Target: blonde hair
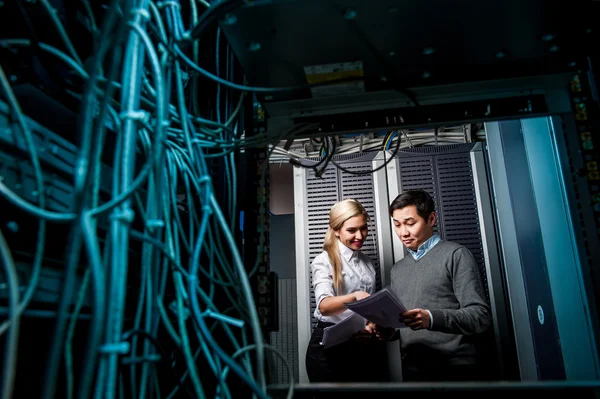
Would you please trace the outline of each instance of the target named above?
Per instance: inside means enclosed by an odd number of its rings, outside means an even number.
[[[340,256],[338,245],[338,239],[334,232],[340,229],[347,220],[358,215],[364,215],[366,220],[369,221],[369,216],[364,207],[361,203],[353,199],[347,199],[335,203],[331,208],[329,214],[329,227],[325,236],[323,249],[328,253],[329,258],[333,271],[333,281],[337,296],[343,292],[344,285],[342,275],[342,262]]]

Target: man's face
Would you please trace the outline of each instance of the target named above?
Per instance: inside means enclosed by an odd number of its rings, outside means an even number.
[[[418,213],[415,205],[410,205],[403,208],[394,210],[392,216],[396,234],[407,248],[416,251],[418,247],[430,238],[433,234],[433,227],[436,221],[436,215],[434,211],[430,216],[428,220],[423,219]]]
[[[336,236],[338,237],[342,244],[353,250],[357,250],[361,249],[368,234],[368,227],[366,219],[364,215],[357,215],[346,220],[340,229],[335,232]]]

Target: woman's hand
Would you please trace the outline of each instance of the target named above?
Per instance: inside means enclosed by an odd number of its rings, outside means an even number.
[[[354,296],[356,301],[358,301],[362,299],[366,298],[370,296],[370,294],[364,291],[357,291],[353,293]]]
[[[367,292],[361,291],[357,291],[352,293],[344,295],[336,296],[332,296],[326,297],[320,302],[319,306],[319,310],[323,316],[334,316],[343,312],[347,309],[344,303],[353,302],[367,297],[371,295]]]
[[[396,330],[392,327],[383,327],[375,325],[375,329],[374,331],[375,335],[379,340],[384,341],[389,341],[394,335]]]
[[[369,321],[366,325],[364,329],[354,334],[353,338],[357,340],[367,340],[369,341],[374,338],[376,329],[376,324]]]

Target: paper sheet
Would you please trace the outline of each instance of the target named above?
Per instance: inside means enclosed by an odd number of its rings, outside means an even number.
[[[387,288],[385,288],[370,296],[356,302],[345,303],[346,307],[366,319],[382,327],[386,327],[403,328],[407,327],[400,319],[400,314],[407,311],[406,307],[402,304],[395,294]]]
[[[352,335],[364,329],[366,325],[366,320],[361,316],[356,313],[352,313],[350,316],[332,326],[326,327],[323,331],[323,338],[321,343],[327,348],[337,345],[350,339]]]

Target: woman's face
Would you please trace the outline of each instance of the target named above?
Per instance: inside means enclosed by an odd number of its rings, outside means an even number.
[[[361,214],[350,218],[345,221],[340,229],[335,231],[335,234],[344,245],[353,250],[357,250],[361,249],[368,234],[368,228],[366,216]]]

